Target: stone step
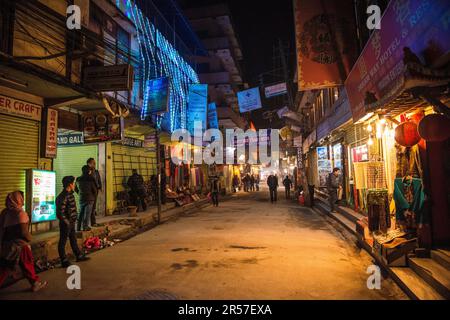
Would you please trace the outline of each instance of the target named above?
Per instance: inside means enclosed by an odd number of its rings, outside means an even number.
[[[450,299],[450,271],[442,266],[438,263],[432,259],[428,258],[416,258],[408,258],[409,266],[432,287],[440,294],[446,299]]]
[[[409,268],[399,267],[391,267],[390,269],[393,276],[397,278],[396,283],[400,285],[402,288],[408,295],[410,297],[417,300],[445,300],[445,298],[441,295],[423,279],[419,275]]]
[[[449,271],[450,271],[450,257],[447,253],[449,252],[445,250],[437,249],[439,250],[431,250],[431,259],[432,259],[438,263],[443,267]]]
[[[329,215],[334,219],[339,222],[346,228],[351,232],[354,233],[356,230],[356,223],[350,220],[345,216],[338,212],[334,213],[330,213],[330,210],[328,206],[322,202],[316,202],[315,207],[321,212],[325,214]]]

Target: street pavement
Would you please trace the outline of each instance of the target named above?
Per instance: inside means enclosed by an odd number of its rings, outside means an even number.
[[[309,209],[300,207],[292,201],[286,201],[280,187],[278,204],[270,204],[267,190],[241,195],[222,203],[217,209],[211,206],[192,214],[182,216],[112,247],[93,253],[90,261],[79,263],[81,270],[81,290],[68,290],[66,283],[69,276],[64,269],[55,269],[40,274],[41,278],[49,282],[49,287],[37,293],[28,292],[28,282],[23,280],[0,292],[0,299],[408,299],[391,279],[382,279],[380,290],[368,290],[366,268],[372,264],[372,259],[366,252],[355,245],[356,239],[336,222]]]

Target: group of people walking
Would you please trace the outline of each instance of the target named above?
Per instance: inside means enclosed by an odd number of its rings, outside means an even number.
[[[272,173],[273,174],[270,174],[267,180],[267,184],[269,188],[270,198],[271,203],[273,203],[277,201],[277,196],[279,184],[278,180],[278,176],[276,174]],[[293,183],[289,176],[286,176],[283,180],[283,184],[285,188],[285,196],[286,200],[291,199],[290,191],[293,185]]]
[[[242,179],[242,181],[244,192],[248,192],[259,191],[260,177],[258,174],[249,174],[247,173]]]

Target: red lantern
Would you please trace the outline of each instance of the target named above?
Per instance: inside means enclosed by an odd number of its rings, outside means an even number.
[[[418,128],[417,124],[411,121],[407,121],[407,122],[402,123],[396,127],[395,132],[395,140],[398,144],[402,146],[409,147],[413,146],[418,143],[421,139],[421,138],[418,132]]]
[[[430,114],[423,118],[420,122],[418,128],[419,133],[421,137],[427,141],[444,141],[450,137],[450,120],[443,115],[439,114]]]

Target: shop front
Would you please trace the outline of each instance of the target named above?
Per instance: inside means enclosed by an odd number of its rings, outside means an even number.
[[[391,265],[405,265],[407,253],[412,251],[417,247],[427,249],[450,244],[449,169],[445,162],[449,155],[450,124],[448,108],[448,84],[450,77],[446,55],[450,48],[442,17],[450,8],[450,4],[444,0],[431,2],[415,0],[409,2],[407,8],[411,19],[399,19],[399,12],[392,2],[388,6],[381,22],[388,27],[374,32],[345,83],[352,111],[355,132],[360,132],[349,144],[348,155],[352,172],[354,206],[368,215],[358,223],[358,231],[365,240],[372,245],[373,251]],[[417,19],[416,13],[426,8],[427,14]],[[413,17],[416,23],[405,25],[402,21],[412,21]]]

